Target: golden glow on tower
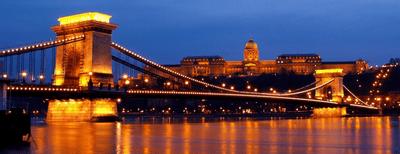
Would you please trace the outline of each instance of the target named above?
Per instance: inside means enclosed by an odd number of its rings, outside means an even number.
[[[316,74],[320,74],[331,73],[342,73],[343,71],[343,69],[319,69],[321,70],[316,70]]]
[[[88,12],[86,13],[85,13],[74,15],[63,17],[59,18],[58,20],[60,23],[60,25],[64,25],[74,23],[80,22],[93,20],[103,22],[109,23],[109,19],[113,16],[96,12]]]

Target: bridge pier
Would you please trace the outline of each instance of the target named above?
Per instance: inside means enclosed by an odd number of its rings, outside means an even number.
[[[59,100],[49,100],[48,111],[46,121],[80,122],[103,121],[116,121],[119,119],[117,109],[117,102],[111,99],[75,99]]]
[[[313,118],[325,118],[338,117],[342,117],[346,115],[347,115],[347,108],[345,107],[324,107],[322,108],[314,108],[313,111]]]

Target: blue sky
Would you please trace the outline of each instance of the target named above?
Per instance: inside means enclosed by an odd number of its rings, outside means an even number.
[[[252,35],[259,48],[261,60],[275,60],[279,54],[313,53],[321,55],[323,61],[353,61],[359,59],[370,61],[370,65],[381,65],[388,62],[391,57],[400,57],[400,33],[399,29],[400,21],[400,0],[338,0],[332,1],[310,0],[248,0],[244,1],[230,0],[208,1],[204,0],[192,1],[153,1],[149,0],[137,1],[128,0],[114,1],[73,1],[49,0],[33,1],[24,0],[20,1],[0,1],[0,49],[55,38],[55,34],[49,27],[60,24],[56,20],[60,17],[86,12],[99,12],[112,15],[111,22],[120,26],[113,33],[112,40],[156,62],[163,64],[178,64],[183,57],[190,56],[203,56],[218,55],[223,57],[227,60],[243,60],[244,45]]]

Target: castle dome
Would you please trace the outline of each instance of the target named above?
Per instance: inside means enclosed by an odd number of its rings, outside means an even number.
[[[258,50],[258,46],[257,45],[253,40],[251,37],[250,40],[246,43],[245,48],[246,49],[251,49]]]

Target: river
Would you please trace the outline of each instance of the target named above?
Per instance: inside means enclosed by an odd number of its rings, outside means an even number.
[[[59,122],[47,123],[38,118],[32,118],[32,131],[34,142],[30,139],[31,144],[23,147],[2,148],[0,152],[9,153],[183,153],[187,154],[196,153],[314,153],[400,153],[400,127],[400,116],[385,116],[383,117],[353,117],[313,119],[309,118],[304,119],[260,118],[173,118],[166,117],[162,118],[145,117],[137,118],[126,118],[123,122],[101,123],[88,123],[84,122],[76,123]]]

